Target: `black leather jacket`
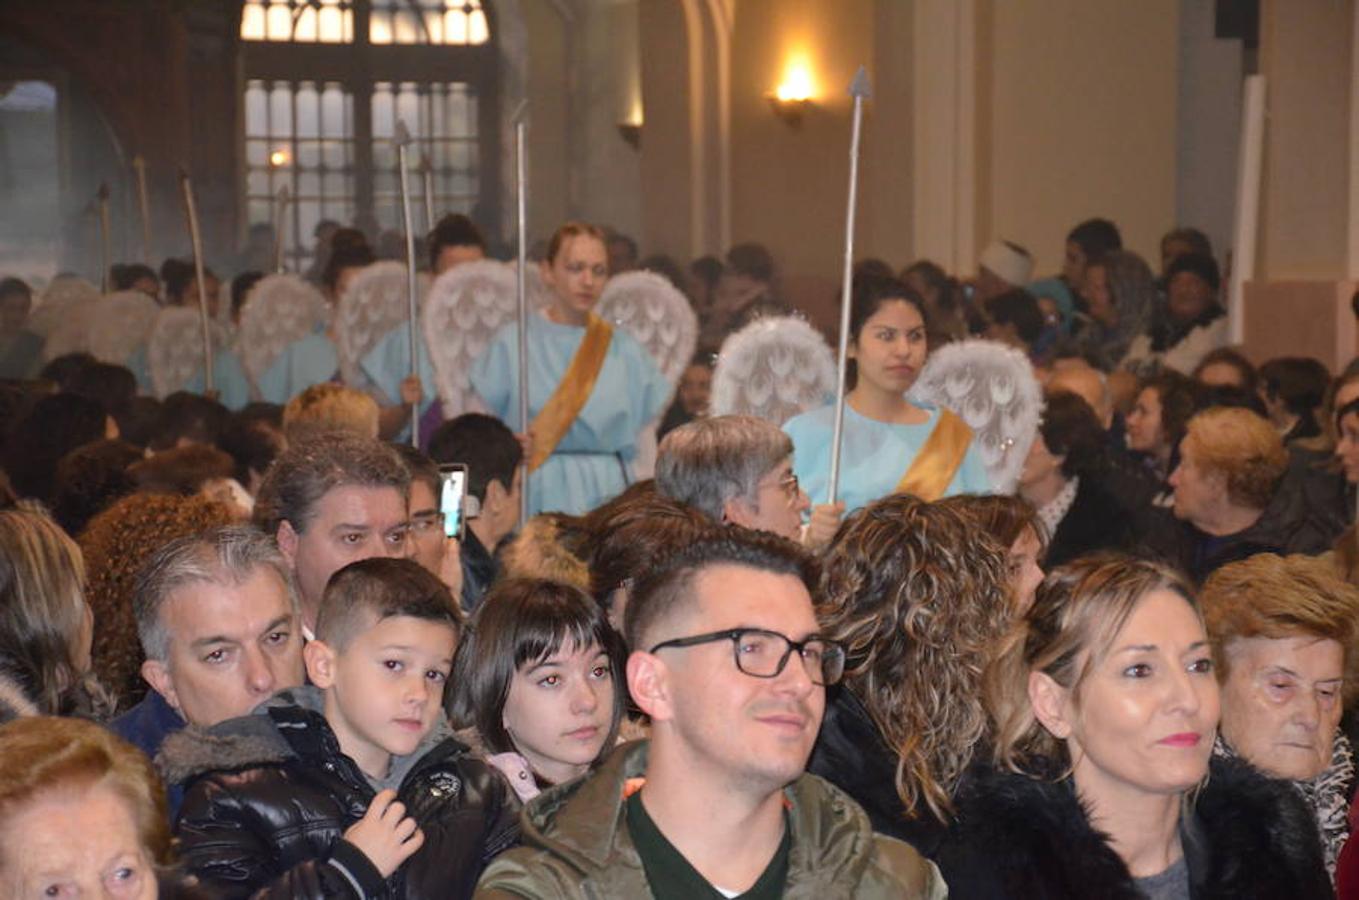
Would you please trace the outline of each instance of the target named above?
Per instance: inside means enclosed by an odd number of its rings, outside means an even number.
[[[365,813],[377,791],[354,762],[340,752],[334,733],[316,707],[316,689],[299,688],[284,692],[254,714],[205,730],[190,728],[168,739],[158,760],[168,782],[188,781],[176,829],[185,866],[224,898],[394,898],[470,898],[478,877],[491,858],[516,842],[518,803],[504,778],[439,727],[412,755],[394,760],[390,780],[424,834],[424,845],[387,880],[342,834]]]

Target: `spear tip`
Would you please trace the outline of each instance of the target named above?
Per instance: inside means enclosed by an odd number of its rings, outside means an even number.
[[[395,142],[400,146],[408,146],[411,142],[411,135],[404,121],[405,120],[397,120],[395,128]]]
[[[868,74],[864,66],[860,65],[848,89],[848,94],[854,98],[868,98],[872,96],[872,92]]]

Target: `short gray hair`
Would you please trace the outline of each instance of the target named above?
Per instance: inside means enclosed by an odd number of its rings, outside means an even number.
[[[293,615],[300,615],[300,601],[288,568],[272,537],[251,526],[234,525],[215,528],[200,534],[182,537],[169,542],[154,554],[138,573],[133,596],[133,607],[140,643],[147,658],[164,662],[168,656],[170,636],[160,616],[164,602],[174,591],[189,585],[204,583],[238,587],[261,567],[271,568],[284,583]]]
[[[661,494],[695,507],[717,522],[723,520],[723,508],[728,500],[739,497],[753,502],[761,478],[793,453],[792,439],[772,423],[752,416],[728,415],[696,419],[671,431],[659,444],[656,468],[656,484]]]

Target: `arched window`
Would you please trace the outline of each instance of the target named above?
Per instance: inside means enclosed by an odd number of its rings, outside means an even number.
[[[310,263],[315,227],[324,220],[356,224],[372,232],[401,228],[399,173],[394,136],[397,121],[404,121],[416,142],[409,155],[414,220],[418,234],[426,229],[423,166],[431,171],[435,216],[454,211],[469,213],[490,233],[497,233],[496,68],[492,11],[485,0],[246,0],[242,9],[240,33],[244,74],[245,214],[249,223],[273,222],[278,189],[287,185],[293,198],[285,224],[289,261],[298,271]]]

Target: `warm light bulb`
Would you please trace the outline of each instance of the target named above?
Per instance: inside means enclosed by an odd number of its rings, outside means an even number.
[[[777,86],[775,93],[776,98],[781,101],[806,101],[812,98],[814,91],[811,70],[806,60],[801,58],[790,61],[785,71],[782,82]]]
[[[290,158],[287,151],[281,149],[272,152],[269,157],[270,164],[275,167],[281,167],[287,165]]]

